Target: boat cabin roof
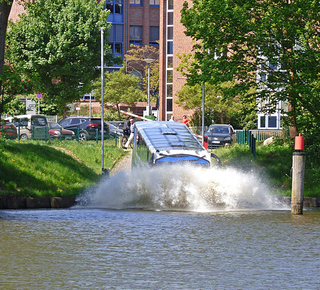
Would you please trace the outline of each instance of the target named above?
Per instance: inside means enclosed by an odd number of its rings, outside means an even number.
[[[205,150],[204,148],[196,138],[190,131],[185,124],[177,122],[165,121],[146,121],[142,122],[136,122],[135,125],[137,129],[142,136],[147,145],[150,149],[154,148],[154,150],[158,151],[181,150]]]

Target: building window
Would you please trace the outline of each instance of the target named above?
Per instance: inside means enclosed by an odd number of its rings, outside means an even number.
[[[123,25],[117,24],[113,24],[110,29],[109,31],[110,33],[109,38],[109,42],[123,42]]]
[[[168,10],[173,10],[173,0],[168,0]]]
[[[114,13],[113,10],[113,4],[109,3],[106,3],[105,8],[105,9],[111,11],[109,12]]]
[[[265,116],[263,115],[264,116],[260,116],[260,126],[261,128],[265,128],[266,126]]]
[[[173,70],[167,70],[167,83],[172,83],[173,81]]]
[[[160,0],[149,0],[150,7],[151,6],[159,6],[160,4]]]
[[[123,51],[122,52],[123,42],[123,25],[117,24],[113,24],[110,29],[109,32],[110,34],[108,38],[109,44],[112,51],[112,53],[122,55]]]
[[[168,56],[167,59],[167,68],[173,68],[173,57],[172,56]]]
[[[115,9],[114,13],[117,14],[123,14],[123,8],[122,4],[115,4]]]
[[[114,54],[118,54],[122,55],[122,43],[109,43],[111,52]]]
[[[142,45],[142,26],[130,26],[130,44],[138,45]]]
[[[168,23],[166,24],[171,25],[173,25],[173,12],[168,12],[167,14],[168,18],[167,21]]]
[[[172,84],[168,84],[170,85],[167,85],[167,98],[172,98],[172,94],[173,88]]]
[[[114,52],[116,54],[122,54],[122,43],[115,43]]]
[[[172,112],[172,99],[167,99],[167,112]]]
[[[150,26],[149,41],[149,45],[152,46],[159,46],[159,27],[157,26]]]
[[[129,1],[130,5],[135,5],[142,6],[142,0],[131,0]]]
[[[276,128],[277,126],[276,122],[277,120],[276,116],[269,116],[268,119],[268,128]]]
[[[167,44],[167,54],[170,55],[168,54],[173,54],[173,41],[168,41]]]
[[[122,14],[123,14],[123,9],[122,0],[116,0],[112,1],[108,0],[106,4],[105,5],[105,9],[110,11],[111,13]]]
[[[167,39],[169,40],[173,40],[173,27],[171,26],[172,27],[168,27],[168,32]]]

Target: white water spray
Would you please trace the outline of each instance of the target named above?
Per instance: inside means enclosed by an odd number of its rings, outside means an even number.
[[[270,192],[267,185],[253,172],[249,173],[245,173],[235,169],[223,169],[217,168],[205,169],[188,165],[175,165],[164,167],[152,167],[135,169],[131,171],[122,171],[110,178],[102,180],[98,186],[92,189],[77,199],[78,206],[114,209],[130,209],[202,211],[205,212],[220,210],[259,209],[259,210],[268,209],[268,210],[285,208]]]

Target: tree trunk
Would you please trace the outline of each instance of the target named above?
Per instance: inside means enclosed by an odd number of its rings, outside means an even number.
[[[116,104],[117,109],[118,113],[118,119],[120,122],[121,118],[120,112],[120,108],[119,104]]]
[[[68,106],[64,105],[62,113],[63,117],[64,120],[67,116],[67,107]]]
[[[288,110],[290,115],[289,119],[290,118],[289,132],[291,140],[292,139],[294,139],[298,134],[296,119],[296,115],[294,111],[295,111],[294,107],[290,101],[288,104]]]
[[[2,74],[4,62],[5,44],[6,33],[8,22],[9,15],[12,7],[13,0],[9,0],[5,1],[1,0],[0,3],[0,75]]]

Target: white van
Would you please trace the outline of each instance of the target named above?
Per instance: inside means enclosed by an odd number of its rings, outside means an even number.
[[[5,118],[7,119],[11,122],[16,125],[19,136],[19,139],[23,140],[30,139],[45,139],[45,140],[49,139],[48,126],[47,120],[45,116],[40,114],[28,114],[24,115],[18,115],[13,117]]]

